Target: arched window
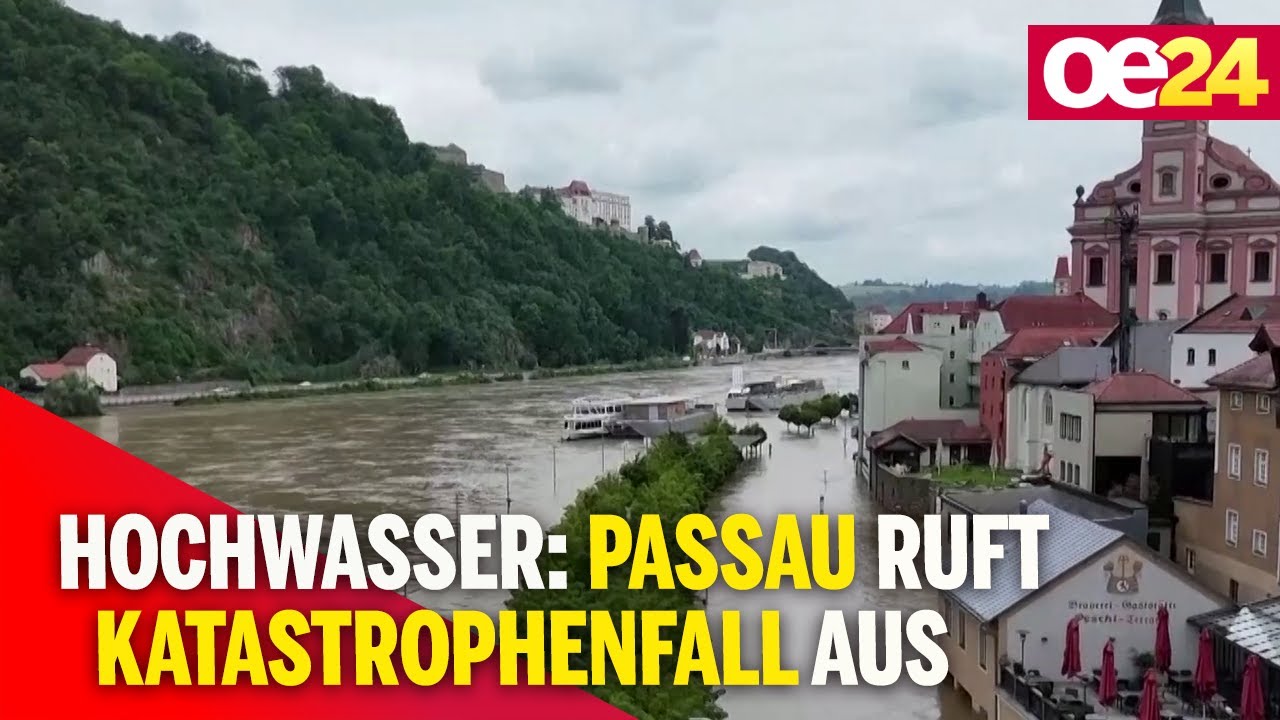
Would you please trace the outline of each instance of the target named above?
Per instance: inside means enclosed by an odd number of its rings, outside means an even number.
[[[1044,409],[1044,424],[1052,427],[1054,414],[1052,396],[1050,390],[1044,390],[1044,397],[1043,405]]]

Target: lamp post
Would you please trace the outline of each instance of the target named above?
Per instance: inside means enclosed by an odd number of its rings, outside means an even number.
[[[1117,356],[1117,372],[1132,372],[1132,329],[1137,319],[1130,303],[1130,291],[1134,284],[1130,279],[1137,268],[1137,257],[1132,247],[1132,239],[1139,226],[1139,207],[1136,202],[1129,209],[1117,202],[1111,217],[1107,220],[1116,226],[1119,238],[1119,271],[1118,284],[1119,288],[1118,311],[1120,329],[1118,337]]]
[[[1020,657],[1019,664],[1022,668],[1024,675],[1026,671],[1025,664],[1025,647],[1026,641],[1029,631],[1027,630],[1018,630],[1017,633],[1020,639]]]

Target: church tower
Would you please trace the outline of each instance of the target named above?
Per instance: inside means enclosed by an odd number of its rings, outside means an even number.
[[[1153,216],[1203,211],[1203,196],[1205,188],[1205,156],[1209,139],[1208,121],[1190,121],[1148,120],[1143,123],[1143,152],[1140,176],[1128,189],[1140,197],[1142,216]],[[1205,13],[1199,0],[1161,0],[1152,25],[1212,25],[1214,20]]]
[[[1054,294],[1060,296],[1071,294],[1070,283],[1071,285],[1071,277],[1069,265],[1069,258],[1066,256],[1059,256],[1056,262],[1055,271],[1053,279],[1054,287]]]

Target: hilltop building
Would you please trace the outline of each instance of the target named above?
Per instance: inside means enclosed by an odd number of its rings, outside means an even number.
[[[555,190],[566,213],[579,222],[588,225],[618,226],[627,229],[631,229],[631,204],[629,196],[590,189],[586,182],[579,180],[574,180],[566,186]]]
[[[469,163],[466,151],[456,144],[452,143],[445,146],[431,146],[438,160],[447,164],[471,168],[476,174],[477,181],[484,187],[495,193],[507,193],[508,189],[505,183],[505,177],[503,173],[489,169],[483,165],[477,164],[473,165]]]
[[[1083,292],[1112,311],[1120,311],[1121,251],[1117,229],[1111,220],[1117,207],[1137,207],[1141,220],[1131,243],[1137,259],[1129,272],[1129,304],[1141,320],[1190,319],[1231,295],[1268,296],[1277,294],[1277,237],[1280,232],[1280,184],[1244,150],[1210,134],[1208,121],[1160,121],[1143,122],[1140,158],[1136,164],[1099,183],[1086,195],[1083,185],[1077,190],[1071,234],[1070,291]],[[1153,24],[1213,24],[1199,2],[1162,2]]]

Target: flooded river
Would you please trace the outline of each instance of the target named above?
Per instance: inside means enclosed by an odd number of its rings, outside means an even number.
[[[559,443],[560,419],[572,398],[585,395],[657,391],[722,403],[732,375],[729,366],[553,380],[181,408],[161,407],[130,409],[81,423],[89,430],[247,513],[354,513],[359,524],[387,511],[410,517],[432,512],[505,513],[510,486],[511,511],[533,515],[549,527],[579,491],[641,449],[637,441]],[[741,609],[744,620],[770,608],[783,610],[784,658],[807,683],[823,610],[843,609],[851,620],[858,609],[914,609],[935,606],[931,591],[879,591],[875,586],[875,508],[854,483],[854,469],[841,427],[817,427],[813,436],[790,434],[776,418],[756,415],[770,435],[771,454],[747,465],[742,477],[729,486],[713,509],[714,514],[752,513],[764,520],[779,513],[816,514],[821,497],[827,513],[854,513],[858,519],[858,580],[843,593],[712,589],[708,598],[711,611]],[[851,717],[934,720],[973,720],[967,706],[949,688],[923,689],[904,682],[890,689],[862,687],[731,688],[720,701],[732,720],[800,720]],[[856,356],[765,361],[745,366],[747,377],[781,375],[823,379],[829,391],[852,392],[858,387]],[[432,609],[500,609],[505,592],[417,592],[413,599]],[[759,651],[744,626],[744,658]]]

